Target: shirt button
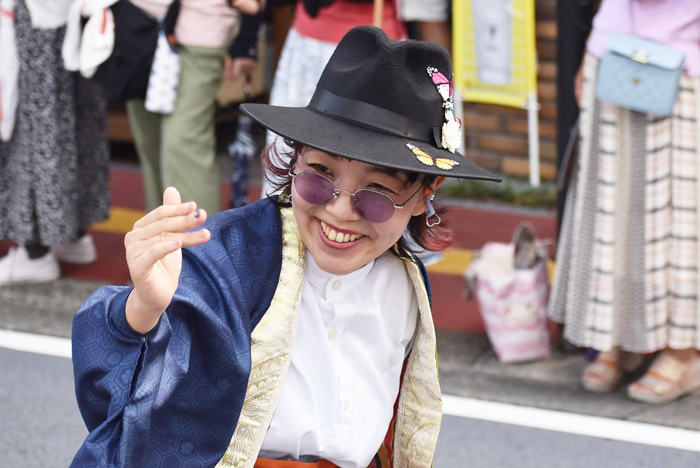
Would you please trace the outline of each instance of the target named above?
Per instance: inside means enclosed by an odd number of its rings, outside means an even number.
[[[335,280],[332,286],[332,287],[334,291],[339,291],[342,285],[342,284],[340,280]]]
[[[329,340],[333,340],[337,335],[338,333],[336,329],[331,329],[328,334],[328,336]]]
[[[343,407],[345,410],[349,409],[350,403],[349,398],[348,400],[347,398],[343,400]]]

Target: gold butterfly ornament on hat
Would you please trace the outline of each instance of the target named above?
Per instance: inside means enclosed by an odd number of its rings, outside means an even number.
[[[424,151],[420,149],[414,145],[407,143],[406,145],[414,154],[419,161],[424,164],[428,166],[435,166],[441,169],[446,170],[452,170],[454,166],[460,165],[458,162],[451,159],[445,158],[434,158]]]

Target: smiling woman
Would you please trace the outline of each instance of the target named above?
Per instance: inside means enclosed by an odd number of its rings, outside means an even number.
[[[382,223],[389,221],[397,209],[402,209],[422,191],[423,202],[428,194],[432,210],[429,216],[425,210],[410,217],[404,236],[396,241],[407,250],[411,250],[409,246],[416,245],[428,251],[441,251],[448,247],[452,240],[452,233],[443,222],[428,222],[429,217],[439,220],[445,209],[433,202],[435,190],[445,181],[444,177],[398,170],[393,168],[366,164],[366,170],[375,176],[377,183],[371,179],[366,187],[353,193],[335,186],[329,167],[322,164],[303,164],[305,160],[302,155],[309,154],[313,157],[329,157],[338,164],[342,161],[355,161],[352,159],[334,156],[286,139],[283,145],[270,145],[267,149],[264,158],[271,188],[284,194],[277,202],[280,206],[290,206],[288,196],[292,189],[292,178],[296,181],[295,188],[307,203],[322,205],[338,198],[343,191],[349,195],[355,209],[361,217],[371,222]],[[301,172],[323,176],[322,181],[302,175],[301,182],[294,170],[302,159]],[[408,198],[399,196],[412,189],[416,188]],[[277,154],[281,146],[290,150],[284,154]],[[395,202],[399,200],[404,200],[399,205]],[[309,167],[309,171],[304,171],[303,167]]]
[[[414,196],[422,190],[424,195],[432,193],[445,177],[434,178],[433,186],[425,186],[421,176],[409,184],[407,174],[400,171],[387,171],[373,165],[335,156],[310,148],[305,148],[292,166],[302,171],[294,178],[291,188],[292,199],[299,199],[291,204],[304,244],[318,265],[325,271],[335,274],[346,274],[355,271],[386,252],[401,239],[411,218],[424,215],[426,208],[425,198]],[[328,197],[310,196],[322,192],[324,186]],[[397,205],[392,197],[402,202]]]
[[[95,293],[76,314],[73,333],[76,393],[90,435],[75,458],[74,466],[192,466],[301,468],[430,467],[440,427],[442,405],[437,373],[435,333],[430,310],[430,290],[424,267],[405,246],[416,243],[427,249],[442,249],[450,240],[431,198],[446,176],[492,180],[496,178],[441,142],[446,123],[453,127],[450,56],[438,44],[390,40],[379,28],[357,27],[347,34],[328,63],[311,104],[305,109],[246,104],[241,108],[255,120],[288,140],[289,160],[269,150],[266,159],[271,174],[281,176],[281,195],[210,217],[192,202],[182,203],[177,189],[166,189],[162,205],[137,221],[125,241],[133,288],[104,288]],[[435,74],[444,77],[436,87]]]
[[[385,186],[377,184],[373,187],[368,186],[358,199],[356,193],[349,192],[354,207],[362,217],[372,222],[383,222],[389,220],[397,209],[401,209],[423,189],[423,200],[428,194],[432,210],[429,217],[426,211],[410,217],[404,236],[396,241],[406,250],[411,250],[410,246],[415,245],[430,251],[442,251],[452,244],[452,231],[439,221],[446,210],[434,202],[435,190],[445,181],[444,177],[397,170],[389,167],[370,165],[368,170],[391,179]],[[286,195],[291,194],[292,178],[296,179],[298,174],[293,172],[302,152],[320,152],[285,138],[284,144],[270,145],[265,152],[264,159],[270,185],[274,190],[285,194],[276,202],[281,206],[289,206],[289,199]],[[302,181],[303,198],[310,203],[318,204],[328,203],[348,190],[337,189],[325,172],[329,169],[324,166],[323,174],[329,182],[320,186]],[[403,200],[398,193],[415,185],[416,189],[411,196],[400,204],[396,204],[394,200]],[[278,155],[279,148],[287,148],[287,152]],[[375,193],[381,194],[380,199],[373,196],[362,196]],[[354,161],[348,158],[336,157],[333,159]]]

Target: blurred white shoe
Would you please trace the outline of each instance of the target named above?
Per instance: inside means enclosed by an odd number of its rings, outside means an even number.
[[[35,259],[30,259],[25,248],[22,246],[17,247],[12,247],[7,255],[0,260],[0,285],[8,285],[28,283],[40,283],[54,281],[60,277],[60,269],[57,261],[53,254],[50,252],[39,258]]]
[[[51,249],[57,260],[63,262],[77,264],[89,264],[97,260],[97,253],[91,234],[85,234],[80,239],[75,242],[67,244],[59,244],[51,246]]]

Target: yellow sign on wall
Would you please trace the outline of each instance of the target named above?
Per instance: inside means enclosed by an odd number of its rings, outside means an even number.
[[[535,36],[535,9],[534,0],[453,0],[453,54],[455,85],[462,94],[465,101],[481,102],[518,107],[525,107],[532,92],[536,91],[537,80],[536,67],[537,62]]]

